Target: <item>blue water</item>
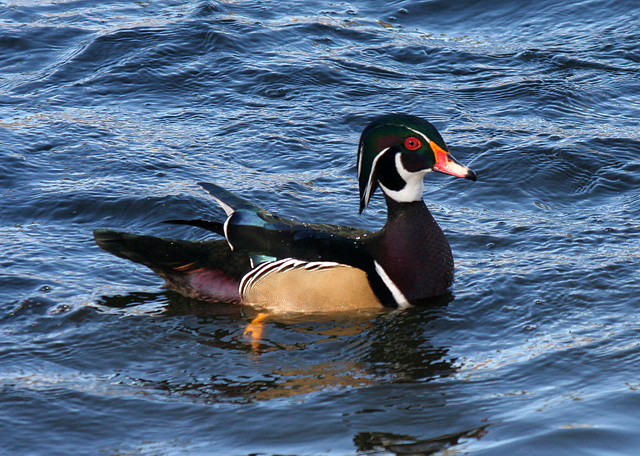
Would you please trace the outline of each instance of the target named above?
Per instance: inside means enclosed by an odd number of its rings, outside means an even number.
[[[363,1],[340,2],[78,1],[55,2],[0,0],[0,437],[0,453],[15,455],[277,455],[452,455],[631,455],[640,449],[640,279],[640,9],[634,1]],[[263,343],[254,347],[242,334],[251,316],[237,307],[193,302],[163,290],[161,280],[145,268],[103,253],[92,241],[95,227],[199,240],[205,235],[200,229],[162,225],[163,219],[220,217],[222,213],[194,182],[213,181],[279,213],[307,221],[325,221],[377,229],[385,222],[384,203],[378,194],[369,209],[359,217],[355,157],[358,134],[371,117],[394,110],[420,115],[437,125],[456,158],[478,172],[478,183],[435,174],[427,176],[425,199],[449,238],[457,261],[453,300],[433,309],[267,321]]]

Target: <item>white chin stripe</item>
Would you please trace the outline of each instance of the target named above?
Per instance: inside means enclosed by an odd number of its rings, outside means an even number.
[[[391,190],[387,188],[381,183],[379,184],[384,193],[397,202],[413,202],[423,200],[423,183],[424,175],[431,170],[423,170],[416,172],[410,172],[403,166],[400,152],[395,157],[396,170],[405,183],[404,187],[400,190]]]
[[[374,262],[375,269],[379,276],[383,281],[385,285],[391,293],[399,308],[407,308],[412,306],[407,299],[397,286],[391,279],[377,261]]]

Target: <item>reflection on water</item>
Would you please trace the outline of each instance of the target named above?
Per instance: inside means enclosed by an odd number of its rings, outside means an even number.
[[[262,321],[264,327],[261,340],[256,343],[246,331],[246,325],[251,325],[257,311],[249,307],[194,301],[171,291],[163,293],[134,293],[123,296],[104,296],[96,303],[97,307],[120,311],[122,315],[148,315],[171,317],[183,315],[197,315],[197,321],[185,329],[198,337],[199,344],[243,353],[250,357],[269,358],[268,365],[274,358],[284,362],[273,366],[272,370],[262,378],[244,382],[237,380],[231,385],[221,385],[220,379],[212,377],[210,383],[181,383],[177,390],[170,382],[142,382],[149,387],[158,387],[174,393],[178,391],[208,403],[225,398],[229,400],[266,400],[300,395],[335,387],[355,388],[369,386],[377,383],[424,382],[453,373],[455,360],[448,358],[448,348],[434,346],[423,331],[441,313],[452,298],[447,296],[430,300],[430,306],[406,311],[379,310],[332,314],[289,314],[271,315]],[[219,316],[245,327],[243,332],[221,328],[218,322]],[[319,352],[323,355],[305,360],[305,352]],[[286,359],[292,352],[297,354],[295,364]],[[162,310],[157,308],[157,303],[168,301]]]
[[[245,333],[244,328],[252,322],[258,311],[242,306],[193,301],[173,292],[158,293],[134,293],[122,296],[103,296],[96,304],[97,308],[119,313],[125,317],[142,315],[145,309],[150,311],[149,317],[180,320],[176,331],[189,334],[201,345],[227,355],[234,363],[247,366],[247,371],[199,376],[186,372],[171,379],[164,375],[157,377],[117,377],[112,381],[124,388],[148,393],[154,390],[174,400],[205,404],[249,404],[285,400],[301,400],[324,391],[348,391],[394,385],[423,383],[445,378],[457,372],[460,366],[456,359],[450,357],[448,347],[435,344],[430,340],[428,328],[445,312],[451,296],[433,300],[424,306],[404,311],[364,311],[355,314],[273,315],[265,319],[262,339],[258,345]],[[487,431],[487,424],[478,428],[429,438],[375,431],[362,431],[352,436],[356,450],[373,454],[431,455],[473,439],[480,439]],[[446,406],[446,398],[431,397],[429,406]],[[378,410],[361,410],[363,414],[380,413],[386,406],[383,399]],[[166,305],[161,313],[148,304],[164,301]]]
[[[398,456],[428,456],[443,451],[460,444],[469,439],[480,439],[487,434],[490,424],[475,429],[436,437],[428,439],[418,439],[412,436],[378,432],[361,432],[354,437],[354,443],[359,451],[374,455],[381,451],[385,451]],[[457,451],[453,450],[451,454],[457,454]]]

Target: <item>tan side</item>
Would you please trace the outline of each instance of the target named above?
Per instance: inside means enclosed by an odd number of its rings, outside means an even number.
[[[256,306],[272,312],[335,312],[362,309],[382,308],[381,304],[371,289],[365,273],[361,270],[350,266],[342,265],[338,265],[334,267],[309,270],[302,268],[289,269],[282,272],[269,272],[261,276],[249,287],[245,291],[241,299],[244,304]]]

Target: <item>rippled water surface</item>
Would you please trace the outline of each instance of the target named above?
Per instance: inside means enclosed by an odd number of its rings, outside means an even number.
[[[0,449],[3,454],[298,455],[452,455],[631,455],[640,449],[640,280],[640,9],[634,1],[355,1],[349,2],[59,1],[0,0]],[[200,229],[162,225],[165,219],[223,216],[195,181],[214,181],[282,214],[310,221],[326,221],[378,229],[386,220],[382,198],[377,194],[370,209],[358,217],[355,153],[360,131],[371,117],[396,110],[423,116],[438,126],[455,156],[479,173],[476,183],[428,174],[424,198],[451,241],[457,268],[452,300],[429,310],[268,320],[262,344],[254,345],[242,334],[252,315],[232,306],[197,303],[165,291],[159,278],[148,270],[102,252],[92,241],[92,230],[99,227],[194,239],[203,235]]]

